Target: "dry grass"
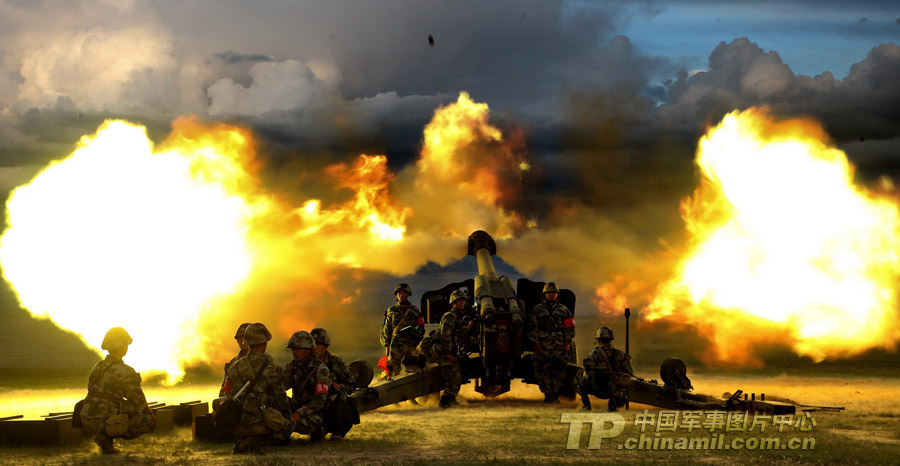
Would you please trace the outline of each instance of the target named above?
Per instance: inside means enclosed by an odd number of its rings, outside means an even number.
[[[895,463],[900,456],[900,404],[895,402],[900,396],[900,381],[892,378],[815,378],[784,376],[765,379],[706,375],[695,380],[699,392],[718,394],[738,388],[813,404],[846,405],[846,413],[814,413],[818,425],[809,435],[816,437],[816,449],[811,451],[631,451],[616,449],[616,443],[605,441],[600,450],[587,450],[587,431],[580,450],[565,450],[568,425],[559,423],[560,413],[575,411],[575,402],[554,406],[542,405],[536,387],[515,385],[511,392],[493,400],[483,400],[467,385],[463,390],[463,406],[447,411],[438,410],[436,396],[419,399],[419,404],[405,403],[364,414],[361,425],[355,427],[346,440],[312,445],[303,437],[296,437],[290,447],[269,447],[267,456],[231,456],[229,445],[194,443],[189,429],[181,428],[172,433],[146,436],[123,445],[124,453],[110,457],[99,456],[93,443],[86,442],[70,447],[8,447],[0,450],[0,464],[202,464],[225,465],[265,464],[276,465],[299,464],[507,464],[623,462],[657,464],[790,464],[801,463],[824,464]],[[210,386],[149,391],[149,397],[163,401],[166,394],[177,398],[172,402],[210,398]],[[622,436],[637,436],[637,428],[630,425],[635,415],[647,407],[635,405],[623,415],[629,424]],[[20,398],[64,395],[55,391],[21,392]],[[2,402],[2,412],[11,411],[5,395]]]

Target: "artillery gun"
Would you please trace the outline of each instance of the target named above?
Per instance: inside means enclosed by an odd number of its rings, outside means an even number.
[[[459,360],[465,384],[475,379],[475,391],[489,397],[496,396],[509,391],[511,379],[520,379],[527,383],[536,384],[530,352],[523,350],[532,347],[525,332],[526,312],[541,299],[543,283],[520,278],[515,288],[510,278],[498,274],[491,256],[496,255],[496,245],[489,233],[479,230],[469,235],[467,253],[475,258],[479,272],[475,277],[424,293],[420,301],[426,324],[437,324],[445,312],[450,309],[449,296],[454,291],[465,288],[477,315],[478,351],[463,355]],[[357,401],[360,412],[436,392],[444,387],[438,367],[428,364],[422,371],[393,378],[389,381],[377,383],[352,395]],[[573,346],[570,355],[561,396],[571,398],[575,395],[574,378],[580,367],[572,363],[576,360]],[[574,312],[575,296],[571,290],[561,289],[558,299]]]
[[[467,252],[477,260],[478,276],[424,293],[421,299],[421,308],[428,324],[438,323],[442,315],[450,309],[449,296],[455,290],[466,289],[471,297],[479,320],[479,352],[463,356],[459,360],[465,384],[475,379],[475,391],[489,397],[496,396],[509,391],[511,379],[521,379],[524,383],[535,384],[531,352],[523,350],[531,347],[524,329],[528,313],[541,300],[543,283],[520,278],[515,289],[510,278],[498,275],[491,257],[496,255],[496,244],[488,233],[480,230],[469,235]],[[668,409],[748,411],[770,414],[791,414],[796,412],[797,405],[765,399],[762,393],[758,400],[754,393],[749,397],[740,389],[726,399],[694,393],[684,362],[670,357],[661,364],[660,377],[663,382],[632,376],[627,387],[627,401]],[[360,412],[438,392],[444,387],[439,368],[430,363],[421,371],[378,382],[351,395],[356,401]],[[578,365],[577,355],[572,344],[561,396],[572,399],[575,395],[574,376],[583,369]],[[561,289],[558,299],[575,313],[575,295],[571,290]],[[628,321],[630,310],[626,310],[626,353],[629,348]],[[800,409],[814,408],[801,405]]]

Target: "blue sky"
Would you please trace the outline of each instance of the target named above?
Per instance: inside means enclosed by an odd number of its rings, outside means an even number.
[[[849,74],[851,65],[864,59],[873,46],[887,42],[900,43],[900,2],[706,2],[680,2],[643,4],[630,7],[631,20],[619,33],[628,37],[638,50],[646,54],[665,57],[689,69],[704,69],[710,52],[722,41],[728,42],[737,37],[747,37],[764,49],[776,51],[795,73],[813,76],[829,70],[839,79]]]

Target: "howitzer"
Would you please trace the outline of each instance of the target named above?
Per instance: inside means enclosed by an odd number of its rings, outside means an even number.
[[[528,341],[525,332],[526,313],[543,298],[543,282],[536,282],[523,278],[518,280],[515,288],[510,278],[497,273],[492,257],[496,254],[496,244],[488,233],[480,230],[468,236],[467,253],[475,258],[479,273],[473,278],[447,285],[442,288],[424,293],[421,299],[421,307],[427,324],[437,324],[445,312],[450,310],[449,296],[454,290],[466,289],[476,314],[474,327],[478,332],[478,352],[461,355],[459,362],[465,384],[475,379],[475,390],[487,396],[495,396],[509,391],[511,379],[521,379],[527,383],[536,384],[530,350],[534,345]],[[352,395],[357,401],[360,412],[440,391],[444,386],[438,367],[429,364],[424,370],[377,383]],[[580,367],[570,363],[567,368],[561,396],[570,398],[574,397],[574,378]],[[570,290],[561,289],[558,300],[574,312],[575,296]],[[572,344],[568,361],[573,362],[576,355]]]
[[[520,278],[515,289],[508,277],[498,275],[491,257],[496,254],[496,244],[487,232],[475,231],[468,239],[468,254],[475,257],[479,274],[473,278],[447,285],[440,289],[427,292],[421,297],[421,307],[427,324],[436,324],[450,308],[449,297],[452,292],[465,288],[479,317],[479,352],[458,359],[465,383],[475,379],[475,390],[487,396],[495,396],[509,391],[511,379],[520,379],[526,383],[536,384],[531,352],[525,350],[533,347],[524,330],[527,315],[543,297],[543,283]],[[624,382],[627,401],[669,409],[702,410],[734,410],[776,414],[789,414],[808,407],[753,397],[741,396],[742,391],[724,399],[695,393],[683,362],[679,359],[670,358],[661,363],[660,374],[663,383],[630,375]],[[361,412],[440,391],[444,385],[438,365],[428,364],[422,371],[379,382],[352,394]],[[574,381],[577,373],[583,370],[577,363],[577,355],[572,344],[560,397],[574,398],[575,392]],[[561,289],[557,299],[575,314],[575,294],[569,290]],[[630,335],[627,326],[632,309],[626,309],[626,354],[630,349]]]

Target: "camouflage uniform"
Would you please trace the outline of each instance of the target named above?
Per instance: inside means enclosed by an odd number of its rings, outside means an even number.
[[[399,373],[403,359],[407,355],[414,352],[417,346],[424,336],[424,319],[419,308],[407,301],[397,303],[386,310],[382,332],[380,339],[382,345],[389,348],[387,364],[389,374],[393,376]],[[395,291],[395,295],[402,290],[409,290],[408,284],[404,289],[402,284]]]
[[[282,443],[289,440],[292,426],[287,417],[289,413],[289,401],[285,393],[286,389],[284,372],[267,352],[250,351],[247,355],[236,360],[229,368],[223,389],[226,396],[235,396],[245,383],[253,380],[264,363],[269,362],[254,385],[239,398],[244,409],[239,423],[232,431],[235,438],[235,452],[251,451],[256,450],[266,443]],[[262,324],[252,324],[247,329],[245,341],[250,346],[257,345],[260,341],[252,339],[256,333],[264,332],[268,337],[260,342],[268,341],[271,336]],[[277,421],[284,421],[277,427],[266,422],[266,411],[269,407],[281,413],[282,419],[278,419],[269,411],[270,420],[274,416]]]
[[[534,366],[534,375],[538,382],[540,389],[545,395],[545,401],[555,401],[563,385],[567,363],[567,354],[566,347],[571,347],[575,332],[573,315],[567,307],[555,300],[552,301],[545,299],[535,306],[529,317],[528,335],[531,340],[535,342],[535,353],[532,359]]]
[[[605,330],[609,339],[600,342],[583,362],[584,372],[577,375],[575,382],[577,391],[581,398],[585,408],[590,410],[589,394],[601,398],[610,400],[609,407],[611,411],[619,406],[623,406],[627,395],[626,388],[616,385],[616,379],[622,375],[634,375],[630,356],[623,352],[611,346],[612,332],[606,326],[597,331],[598,337]]]
[[[458,359],[454,361],[450,361],[449,355],[459,358],[472,351],[473,337],[477,345],[477,339],[474,328],[470,328],[464,316],[470,308],[466,308],[462,310],[454,308],[456,301],[466,299],[462,293],[455,291],[450,295],[451,310],[443,314],[437,334],[437,341],[432,348],[445,383],[441,405],[445,407],[458,395],[462,381],[462,373]],[[474,316],[468,315],[470,319]]]
[[[242,346],[238,354],[225,364],[224,369],[224,374],[226,374],[231,366],[240,358],[244,356],[249,352],[249,348]],[[234,338],[236,339],[240,338],[243,339],[245,328],[251,324],[248,323],[244,323],[239,326]],[[219,397],[221,398],[225,396],[224,389],[220,387]],[[227,379],[223,377],[222,386],[223,387],[226,380]]]
[[[128,430],[122,437],[126,439],[133,439],[151,430],[155,424],[152,416],[144,411],[148,406],[146,399],[141,387],[141,377],[134,369],[124,363],[120,357],[109,355],[102,361],[98,362],[90,373],[88,385],[88,395],[85,400],[80,414],[85,432],[110,439],[106,432],[106,420],[112,415],[123,414],[128,416]]]
[[[343,359],[326,351],[325,356],[321,360],[326,366],[331,377],[331,383],[341,385],[341,391],[350,394],[356,389],[355,379]]]
[[[313,437],[317,434],[322,435],[319,431],[323,423],[323,412],[327,399],[329,386],[333,383],[327,367],[315,354],[311,354],[303,361],[293,360],[286,365],[286,379],[292,391],[291,404],[292,412],[300,414],[300,419],[297,423],[294,430],[299,433]]]

